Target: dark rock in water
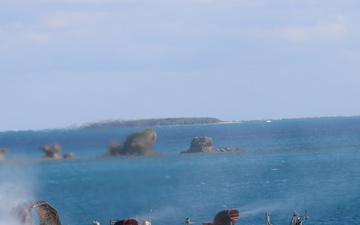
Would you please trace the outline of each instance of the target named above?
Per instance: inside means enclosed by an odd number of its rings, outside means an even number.
[[[212,138],[206,136],[204,137],[194,137],[191,142],[190,147],[187,151],[180,153],[201,153],[220,152],[229,152],[240,151],[242,150],[238,147],[227,147],[218,149],[214,149],[213,146],[213,142]]]
[[[206,137],[194,137],[191,142],[190,147],[185,153],[193,153],[210,152],[214,152],[213,143],[213,142],[212,138],[208,137],[204,136]]]
[[[7,149],[5,148],[0,148],[0,160],[3,160],[4,159],[6,154],[7,154]]]
[[[45,154],[46,155],[41,158],[43,159],[61,159],[61,156],[59,154],[61,151],[61,146],[59,144],[55,143],[56,144],[49,144],[45,145],[40,148]]]
[[[155,131],[152,129],[145,129],[145,130],[129,135],[125,142],[124,141],[123,149],[127,152],[136,155],[145,155],[151,152],[155,141],[157,139],[157,135]]]
[[[108,154],[106,155],[113,156],[120,156],[123,152],[122,148],[123,146],[120,142],[120,144],[116,142],[110,142],[108,145]]]
[[[133,156],[148,155],[152,155],[153,153],[152,149],[154,143],[157,138],[157,136],[156,132],[152,129],[145,129],[145,130],[138,132],[130,134],[122,145],[114,142],[110,143],[108,147],[108,154],[111,156]]]
[[[217,152],[230,152],[243,151],[238,147],[225,147],[227,148],[222,148],[214,150]]]
[[[70,153],[65,153],[63,156],[64,159],[71,159],[75,157],[75,154],[72,152],[68,152]]]

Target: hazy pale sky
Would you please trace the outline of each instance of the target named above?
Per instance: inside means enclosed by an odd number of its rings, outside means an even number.
[[[1,89],[0,131],[54,128],[66,127],[75,124],[112,119],[134,119],[180,117],[216,117],[223,120],[273,119],[303,117],[360,115],[360,75],[360,1],[356,0],[218,0],[46,0],[8,1],[2,0],[0,10],[0,67]]]

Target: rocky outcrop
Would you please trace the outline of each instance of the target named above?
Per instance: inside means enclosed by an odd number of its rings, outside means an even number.
[[[227,147],[218,149],[214,149],[213,145],[213,141],[212,138],[206,136],[204,137],[194,137],[191,142],[190,147],[187,151],[181,152],[182,153],[202,153],[221,152],[227,152],[240,151],[242,150],[238,147]]]
[[[43,159],[60,159],[62,158],[59,153],[61,152],[61,146],[59,144],[55,143],[56,144],[47,144],[43,146],[40,148],[45,154],[46,155],[41,158]]]
[[[217,149],[214,151],[219,152],[232,152],[243,151],[238,147],[226,147],[224,148]]]
[[[0,148],[0,161],[3,160],[4,160],[5,156],[7,153],[7,149],[5,148]]]
[[[72,152],[68,152],[70,153],[64,153],[63,158],[66,159],[71,159],[75,157],[75,154]]]
[[[157,138],[157,136],[156,132],[152,129],[145,129],[145,130],[138,132],[130,134],[122,145],[115,142],[110,143],[108,147],[108,155],[113,156],[131,156],[152,155],[153,153],[153,145]]]
[[[214,152],[213,143],[213,142],[212,138],[208,137],[204,136],[206,137],[194,137],[191,142],[190,147],[186,152],[187,153],[192,153],[209,152]]]

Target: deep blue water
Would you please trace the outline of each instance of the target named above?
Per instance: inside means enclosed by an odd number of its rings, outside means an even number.
[[[360,117],[339,117],[335,118],[321,118],[263,121],[252,121],[233,124],[186,126],[152,127],[159,135],[153,150],[163,153],[159,156],[128,158],[97,158],[105,152],[110,140],[123,141],[127,135],[144,128],[127,128],[103,130],[60,130],[4,132],[0,133],[0,146],[8,149],[7,160],[0,164],[0,224],[8,225],[1,218],[10,206],[21,200],[45,200],[55,207],[59,212],[63,225],[86,225],[97,219],[102,224],[109,224],[109,219],[123,219],[129,217],[147,218],[150,208],[153,225],[183,224],[186,217],[190,217],[197,225],[205,221],[212,221],[214,216],[218,211],[233,207],[240,211],[241,217],[236,224],[265,224],[264,212],[269,212],[272,223],[276,225],[289,223],[293,210],[303,215],[305,210],[310,217],[304,224],[359,224],[360,217]],[[189,148],[191,139],[196,136],[212,136],[215,148],[239,146],[243,152],[202,154],[178,154]],[[62,153],[73,152],[77,155],[74,160],[50,161],[32,161],[27,159],[40,157],[44,154],[39,149],[41,145],[58,142],[62,147]]]

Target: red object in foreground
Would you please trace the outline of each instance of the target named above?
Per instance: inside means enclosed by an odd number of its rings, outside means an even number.
[[[240,218],[240,214],[238,210],[233,208],[231,208],[228,212],[229,219],[235,221],[239,219]]]
[[[203,222],[202,225],[213,225],[213,222]]]

